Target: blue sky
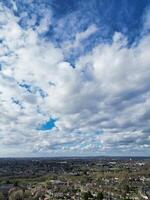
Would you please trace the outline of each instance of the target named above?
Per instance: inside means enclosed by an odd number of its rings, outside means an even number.
[[[1,157],[24,156],[85,156],[100,155],[139,156],[143,155],[150,156],[150,83],[149,79],[150,75],[150,4],[148,0],[91,0],[0,0],[0,139]]]

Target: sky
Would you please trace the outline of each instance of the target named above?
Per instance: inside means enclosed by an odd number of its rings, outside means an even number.
[[[109,0],[0,0],[0,157],[69,156],[150,156],[150,0]]]

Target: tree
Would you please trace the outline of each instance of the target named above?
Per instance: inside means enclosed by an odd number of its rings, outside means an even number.
[[[130,188],[129,185],[126,184],[124,187],[125,192],[128,193],[130,192]]]
[[[19,191],[14,191],[14,192],[10,194],[9,199],[10,200],[23,200],[24,198],[23,191],[21,190],[17,190]]]
[[[18,181],[15,181],[14,184],[15,187],[19,186],[18,185]]]
[[[4,200],[4,196],[2,192],[0,192],[0,200]]]
[[[97,200],[103,200],[104,196],[102,192],[98,192],[97,196]]]
[[[93,198],[93,196],[90,191],[86,192],[85,192],[83,196],[83,199],[85,200],[89,200],[87,199]]]

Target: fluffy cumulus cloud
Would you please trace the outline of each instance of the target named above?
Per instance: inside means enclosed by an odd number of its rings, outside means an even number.
[[[75,35],[70,39],[69,32],[74,30],[68,30],[68,37],[62,35],[62,40],[58,46],[57,35],[60,37],[61,29],[66,23],[67,18],[72,15],[72,24],[77,11],[64,17],[56,21],[52,8],[47,8],[46,4],[42,4],[38,7],[31,1],[25,3],[30,5],[34,12],[29,13],[24,4],[17,1],[10,1],[10,6],[0,3],[0,145],[1,149],[0,156],[38,156],[71,155],[149,155],[150,145],[150,55],[150,37],[148,33],[149,27],[148,19],[149,15],[148,8],[143,15],[143,24],[138,41],[136,40],[129,45],[127,36],[120,32],[114,31],[111,40],[101,42],[96,40],[97,35],[101,29],[96,23],[89,23],[85,29],[81,30],[76,27]],[[94,38],[96,42],[86,50],[88,42],[93,42]],[[51,123],[53,119],[53,124],[48,128],[41,128]],[[55,35],[50,35],[53,29]],[[75,61],[72,66],[71,58]],[[80,55],[76,54],[79,50]]]

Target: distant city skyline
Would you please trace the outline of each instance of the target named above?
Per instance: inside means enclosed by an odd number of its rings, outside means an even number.
[[[150,156],[150,1],[146,0],[121,0],[117,1],[113,0],[64,0],[60,1],[54,0],[1,0],[0,5],[0,151],[0,157],[39,157],[74,156]]]

